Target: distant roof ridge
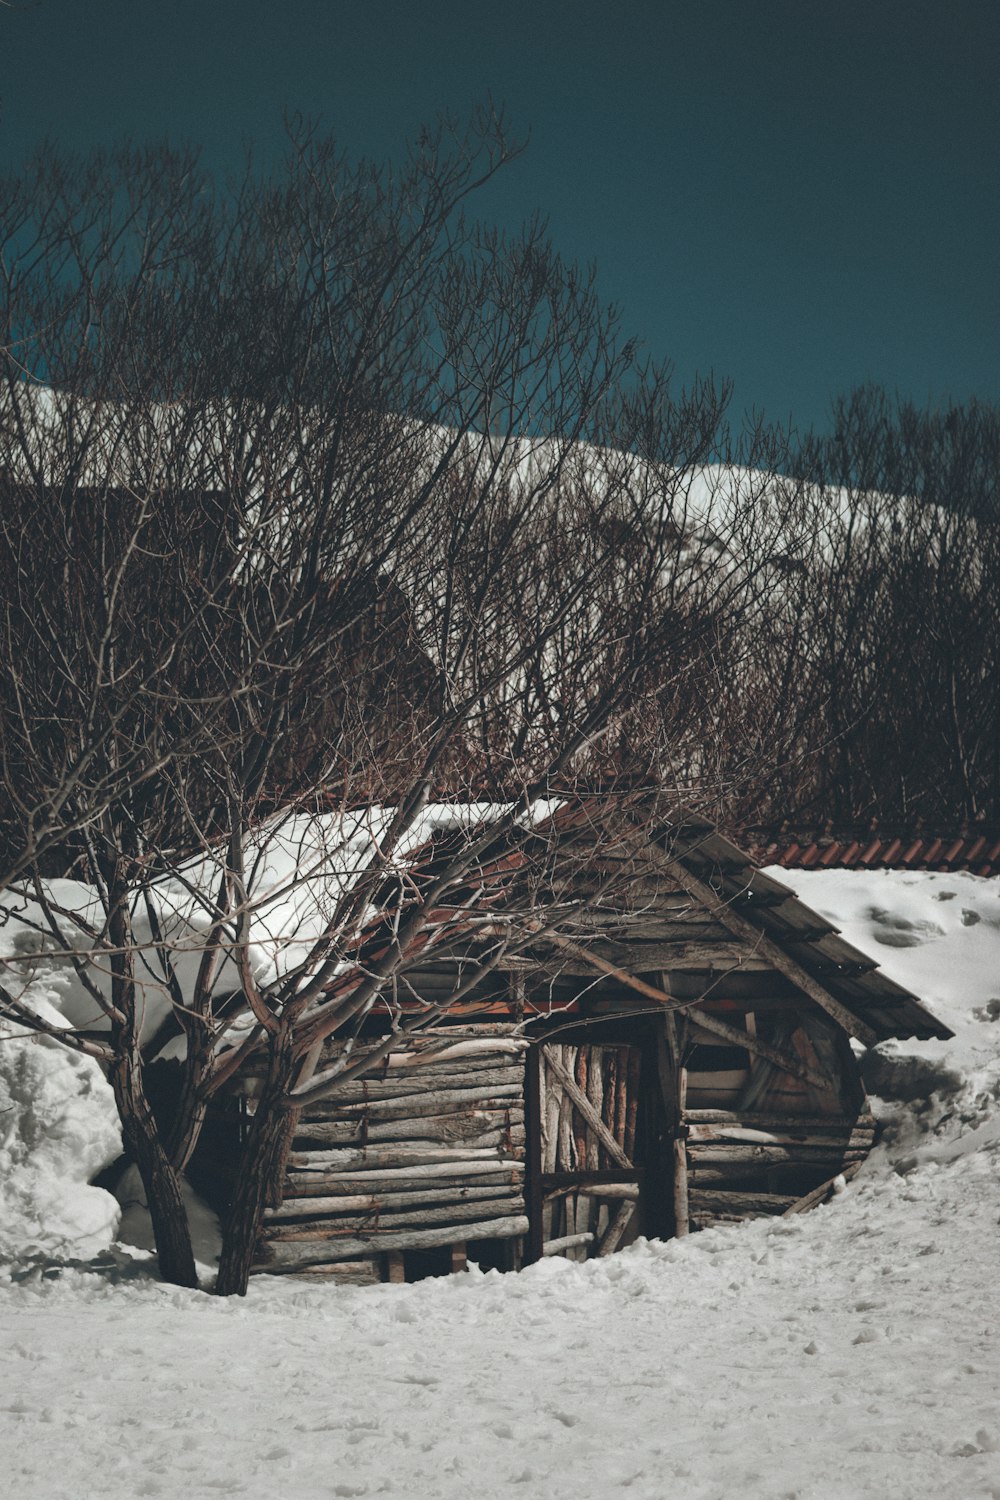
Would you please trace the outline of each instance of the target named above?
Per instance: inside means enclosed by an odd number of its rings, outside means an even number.
[[[984,877],[1000,874],[1000,830],[967,824],[937,834],[911,828],[901,832],[865,830],[851,834],[809,831],[767,832],[750,828],[743,833],[743,842],[758,864],[801,869],[855,868],[860,869],[907,869],[946,872],[966,871]]]

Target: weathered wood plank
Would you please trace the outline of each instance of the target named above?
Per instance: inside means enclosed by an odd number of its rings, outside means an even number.
[[[728,1125],[695,1125],[688,1126],[688,1141],[695,1146],[714,1144],[742,1144],[822,1146],[841,1145],[845,1147],[871,1145],[874,1138],[874,1131],[868,1128],[854,1131],[843,1130],[824,1132],[818,1131],[763,1130],[759,1127]]]
[[[807,1165],[814,1160],[825,1161],[838,1158],[847,1159],[868,1155],[867,1147],[847,1148],[833,1147],[827,1144],[815,1146],[753,1145],[708,1145],[688,1142],[688,1155],[691,1168],[726,1163],[798,1164]]]
[[[543,1256],[548,1257],[561,1253],[566,1250],[593,1243],[595,1236],[592,1232],[587,1231],[568,1234],[545,1242],[542,1251]]]
[[[426,1088],[428,1079],[439,1084],[453,1080],[472,1079],[484,1074],[509,1073],[515,1076],[523,1071],[523,1055],[530,1044],[518,1039],[518,1046],[515,1050],[493,1053],[441,1062],[428,1062],[408,1067],[390,1066],[396,1054],[373,1060],[369,1072],[339,1083],[335,1098],[348,1091],[360,1095],[365,1088],[376,1089],[382,1085],[400,1093],[417,1088]],[[257,1058],[246,1065],[246,1077],[261,1076],[266,1070],[266,1063]],[[363,1052],[353,1051],[345,1061],[351,1066],[364,1059],[372,1049],[368,1048]],[[323,1060],[325,1068],[331,1068],[342,1059],[338,1050]],[[320,1100],[309,1109],[320,1107],[326,1100]]]
[[[639,1184],[629,1183],[601,1183],[587,1182],[587,1195],[597,1200],[623,1200],[638,1201],[640,1196]],[[545,1201],[551,1202],[579,1190],[579,1183],[548,1190],[545,1195]]]
[[[383,1212],[379,1209],[365,1213],[333,1217],[326,1216],[300,1221],[269,1221],[264,1225],[259,1238],[266,1243],[323,1240],[361,1235],[379,1237],[411,1227],[428,1228],[450,1224],[458,1226],[470,1222],[521,1214],[525,1210],[522,1196],[510,1196],[467,1203],[453,1203],[404,1211]]]
[[[396,1083],[401,1090],[417,1083],[426,1086],[425,1080],[435,1080],[439,1085],[441,1080],[472,1078],[484,1074],[507,1072],[516,1073],[523,1070],[523,1058],[528,1044],[520,1043],[514,1051],[442,1061],[430,1061],[407,1067],[391,1066],[396,1054],[374,1059],[368,1072],[342,1081],[341,1089],[360,1088],[378,1083]],[[336,1054],[327,1059],[326,1067],[331,1068],[342,1060],[346,1066],[352,1066],[364,1060],[366,1054],[354,1052],[343,1058]]]
[[[340,1259],[354,1259],[379,1252],[435,1248],[453,1243],[456,1236],[452,1225],[426,1230],[403,1230],[396,1234],[288,1244],[279,1243],[262,1246],[254,1268],[267,1270],[277,1266],[302,1266]],[[519,1237],[528,1231],[528,1220],[522,1214],[462,1225],[466,1240],[476,1240]]]
[[[634,1161],[639,1105],[641,1091],[642,1053],[639,1048],[629,1048],[627,1060],[627,1095],[625,1129],[623,1147],[626,1161],[630,1162]]]
[[[451,1089],[439,1092],[417,1091],[411,1095],[394,1097],[376,1101],[359,1101],[355,1103],[341,1103],[338,1099],[334,1117],[344,1119],[365,1117],[372,1121],[392,1121],[436,1115],[454,1110],[501,1108],[517,1103],[523,1104],[523,1079],[520,1077],[508,1084],[497,1084],[467,1089]]]
[[[443,1187],[412,1185],[406,1190],[329,1196],[306,1195],[287,1199],[276,1207],[265,1210],[265,1222],[357,1212],[411,1210],[421,1206],[436,1207],[443,1204],[470,1203],[505,1197],[511,1200],[518,1199],[522,1196],[522,1181],[493,1183],[488,1178],[479,1180],[471,1186],[457,1182]]]
[[[560,1106],[558,1133],[557,1166],[566,1169],[580,1165],[578,1161],[573,1126],[574,1119],[572,1101],[564,1089],[559,1088]],[[567,1070],[571,1072],[575,1064],[575,1049],[556,1045],[551,1052],[547,1050],[542,1056],[552,1056],[562,1060]]]
[[[598,1258],[603,1258],[614,1253],[626,1231],[636,1210],[635,1202],[623,1201],[610,1221],[607,1229],[598,1244],[596,1254]]]
[[[604,1117],[604,1081],[602,1048],[590,1045],[587,1050],[587,1079],[585,1092],[595,1114],[607,1130],[607,1123]],[[587,1142],[587,1167],[596,1171],[603,1164],[602,1160],[601,1141],[592,1133]]]
[[[293,1266],[285,1267],[274,1266],[268,1267],[257,1266],[254,1271],[307,1277],[313,1281],[329,1281],[339,1285],[377,1285],[381,1279],[377,1265],[373,1259],[360,1261],[328,1262],[297,1267]]]
[[[283,1190],[284,1198],[326,1193],[331,1196],[358,1194],[363,1191],[377,1192],[401,1187],[408,1182],[417,1185],[433,1179],[454,1180],[457,1184],[484,1178],[500,1182],[520,1180],[524,1172],[524,1163],[493,1159],[467,1162],[457,1166],[451,1162],[413,1166],[402,1169],[361,1171],[348,1174],[292,1170],[288,1173]]]
[[[682,1061],[687,1025],[683,1017],[669,1011],[663,1011],[656,1033],[656,1064],[666,1130],[670,1141],[670,1209],[675,1237],[685,1237],[689,1231],[688,1178],[686,1154],[681,1123],[684,1076]],[[669,976],[664,973],[659,976],[665,993],[669,988]]]
[[[691,1188],[689,1192],[689,1202],[692,1215],[708,1213],[731,1214],[756,1213],[761,1214],[783,1214],[787,1208],[797,1201],[793,1195],[702,1189]]]
[[[574,1113],[572,1121],[573,1129],[575,1159],[582,1168],[591,1166],[588,1160],[588,1134],[586,1118],[578,1108]],[[575,1066],[571,1069],[567,1069],[581,1094],[585,1097],[588,1072],[589,1048],[584,1045],[575,1049]]]
[[[496,1035],[491,1037],[470,1038],[445,1044],[441,1038],[429,1040],[426,1046],[395,1050],[386,1058],[386,1066],[391,1071],[418,1070],[422,1073],[431,1068],[440,1069],[458,1064],[463,1067],[469,1060],[478,1061],[508,1056],[520,1061],[531,1044],[525,1038],[506,1035]]]
[[[758,977],[774,974],[774,965],[754,954],[748,954],[732,941],[723,928],[716,939],[709,928],[697,933],[691,933],[689,942],[651,942],[633,941],[611,942],[606,939],[587,935],[585,948],[582,935],[579,944],[566,939],[565,958],[558,961],[560,974],[583,975],[593,971],[596,959],[609,967],[606,972],[631,966],[644,974],[663,969],[674,971],[689,971],[693,974],[752,974]],[[555,947],[564,947],[560,941]]]
[[[549,1077],[540,1060],[540,1052],[536,1049],[533,1059],[537,1078],[539,1118],[541,1136],[539,1157],[541,1171],[550,1171],[555,1169],[558,1153],[561,1091],[550,1083]]]
[[[464,1144],[470,1147],[484,1147],[504,1141],[524,1145],[523,1111],[513,1112],[495,1111],[437,1116],[392,1122],[376,1122],[370,1125],[367,1121],[302,1123],[296,1130],[292,1146],[297,1150],[317,1147],[410,1144],[420,1141],[445,1146]]]
[[[579,942],[573,944],[575,952],[566,951],[566,957],[560,961],[560,971],[567,975],[579,976],[593,971],[596,959],[616,969],[628,966],[639,972],[652,972],[666,968],[702,973],[728,974],[732,972],[759,975],[774,974],[773,964],[757,955],[749,954],[723,936],[715,940],[680,942],[648,942],[634,941],[615,943],[600,938],[581,935]]]
[[[415,1143],[395,1142],[355,1150],[339,1149],[290,1152],[287,1159],[288,1170],[346,1173],[354,1175],[375,1170],[446,1163],[452,1164],[456,1170],[469,1163],[482,1162],[496,1163],[523,1160],[524,1146],[472,1148],[467,1145],[436,1146],[431,1143]]]
[[[524,1245],[524,1260],[526,1264],[536,1263],[541,1257],[544,1229],[545,1212],[543,1207],[540,1172],[543,1154],[549,1148],[542,1145],[543,1129],[551,1129],[551,1112],[546,1101],[545,1084],[539,1051],[536,1047],[527,1055],[525,1083],[525,1122],[527,1138],[525,1178],[524,1182],[529,1229]],[[546,1110],[546,1121],[542,1120]]]
[[[384,1079],[380,1077],[353,1081],[322,1100],[310,1105],[303,1115],[310,1119],[340,1118],[345,1111],[442,1094],[460,1096],[487,1093],[495,1086],[504,1090],[518,1089],[522,1086],[523,1068],[519,1067],[485,1070],[474,1073],[452,1073],[434,1080],[408,1075]]]

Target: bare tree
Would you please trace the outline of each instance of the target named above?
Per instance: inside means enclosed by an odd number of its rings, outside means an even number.
[[[1000,429],[997,411],[975,402],[936,413],[891,400],[876,388],[863,388],[835,406],[832,433],[810,438],[792,461],[800,477],[785,481],[790,499],[785,556],[775,555],[775,589],[740,662],[730,656],[725,669],[730,693],[721,719],[719,785],[726,783],[725,766],[739,763],[747,745],[770,746],[747,781],[727,778],[740,791],[723,811],[731,826],[830,828],[855,836],[872,826],[948,828],[997,820],[1000,728],[994,691],[998,647],[995,593],[1000,532],[995,491]]]
[[[742,445],[725,432],[725,399],[705,384],[674,398],[664,372],[643,367],[587,276],[560,261],[537,224],[508,239],[463,218],[463,203],[512,156],[502,125],[486,113],[463,136],[446,127],[422,136],[397,174],[351,164],[308,128],[293,134],[285,175],[215,196],[188,157],[133,152],[72,167],[46,156],[28,181],[7,186],[0,441],[5,504],[0,543],[12,677],[2,700],[2,777],[12,810],[4,827],[8,911],[72,967],[100,1025],[51,1026],[8,975],[2,1011],[103,1061],[151,1204],[163,1275],[190,1285],[195,1274],[177,1186],[213,1097],[251,1061],[263,1075],[227,1219],[218,1290],[244,1291],[262,1211],[278,1180],[299,1110],[358,1071],[349,1043],[374,1012],[393,1036],[453,1008],[511,954],[561,930],[571,916],[555,897],[566,843],[554,807],[608,806],[674,765],[685,735],[663,705],[694,693],[697,676],[756,617],[771,586],[767,562],[782,503],[767,481],[774,448],[760,431]],[[157,1122],[146,1095],[145,1068],[174,1031],[183,1042],[181,1095],[169,1122]],[[432,1007],[418,1003],[406,976],[430,949],[460,958],[455,990]],[[82,899],[60,900],[51,874],[76,876]],[[320,1062],[332,1036],[348,1041],[335,1067]]]

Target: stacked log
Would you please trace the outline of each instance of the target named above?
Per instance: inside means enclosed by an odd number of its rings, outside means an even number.
[[[687,1141],[690,1222],[692,1229],[756,1216],[791,1212],[814,1189],[842,1173],[852,1176],[871,1151],[875,1136],[875,1121],[867,1109],[856,1118],[737,1112],[716,1109],[690,1109],[684,1115]]]
[[[304,1111],[291,1146],[280,1205],[267,1211],[258,1246],[256,1270],[320,1275],[324,1267],[341,1280],[352,1265],[354,1277],[377,1277],[378,1257],[487,1239],[516,1238],[528,1231],[524,1208],[524,1054],[527,1044],[511,1036],[510,1025],[442,1028],[405,1041],[369,1075],[345,1083],[334,1095]],[[331,1046],[321,1061],[326,1069],[338,1055]],[[351,1064],[364,1055],[364,1047],[354,1046]]]

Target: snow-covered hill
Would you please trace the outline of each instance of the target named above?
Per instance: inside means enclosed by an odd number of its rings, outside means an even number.
[[[952,1043],[886,1043],[865,1062],[884,1138],[860,1176],[833,1203],[808,1215],[710,1231],[676,1243],[643,1243],[609,1260],[580,1265],[552,1258],[518,1276],[478,1273],[415,1285],[333,1290],[261,1277],[243,1302],[160,1287],[141,1255],[114,1247],[95,1255],[95,1217],[69,1265],[66,1227],[45,1242],[46,1217],[82,1190],[107,1126],[98,1079],[39,1042],[0,1043],[0,1227],[8,1269],[0,1282],[0,1432],[8,1492],[19,1499],[215,1495],[321,1497],[397,1494],[408,1499],[630,1495],[671,1500],[1000,1500],[1000,1353],[997,1349],[1000,1192],[1000,884],[961,874],[775,872],[933,1006],[957,1033]]]

